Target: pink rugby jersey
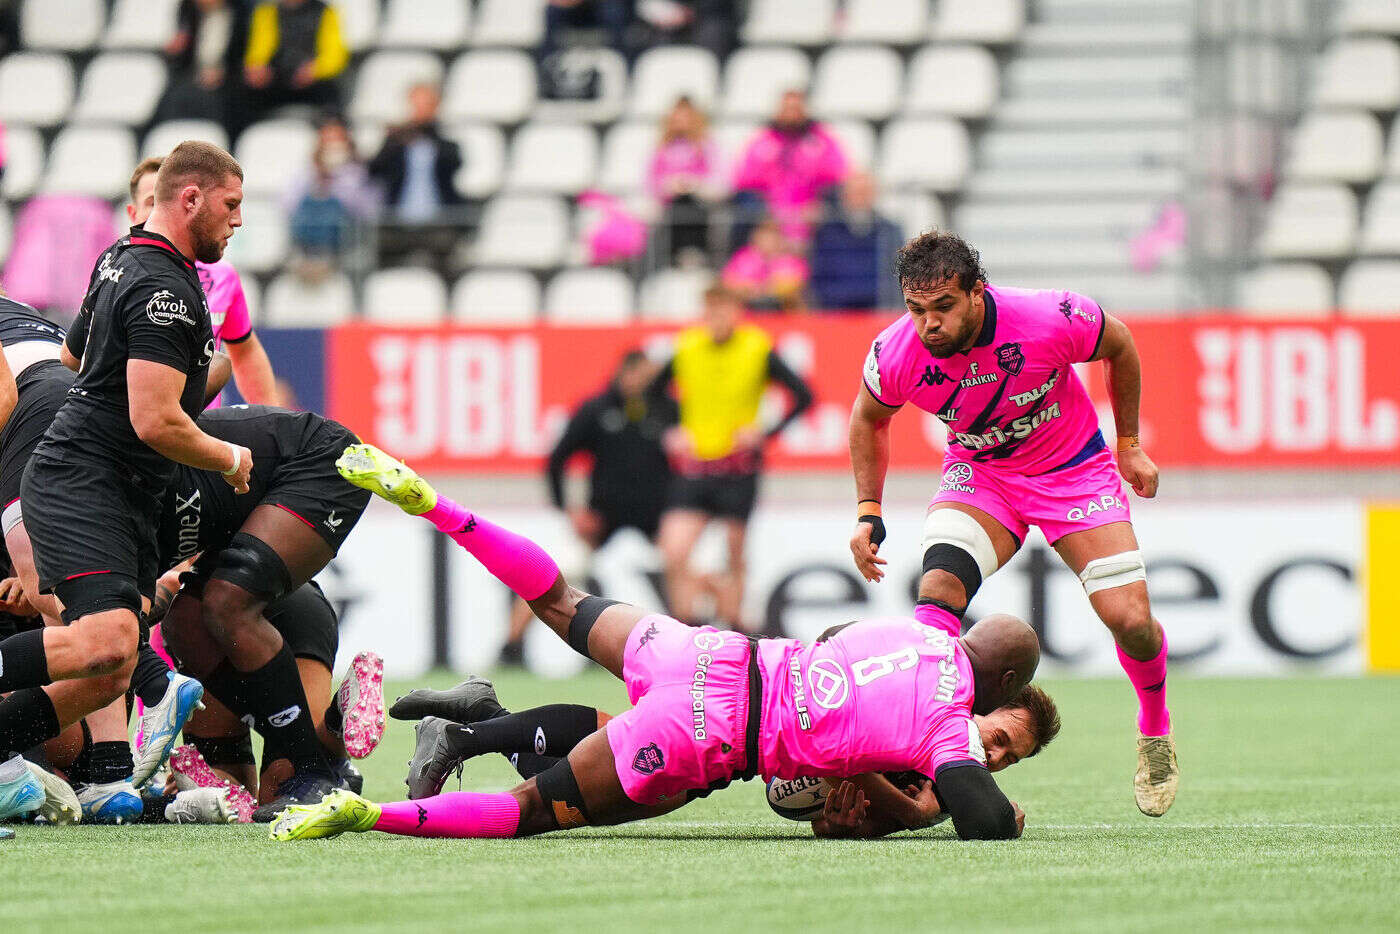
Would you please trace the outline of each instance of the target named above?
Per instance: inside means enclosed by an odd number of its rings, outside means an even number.
[[[245,294],[238,273],[228,261],[221,260],[211,264],[196,262],[196,270],[207,299],[216,349],[228,342],[235,343],[247,339],[252,332],[250,316]],[[222,393],[211,403],[210,408],[221,406]]]
[[[763,640],[758,642],[764,689],[760,744],[760,771],[765,778],[791,779],[800,776],[847,776],[869,771],[914,770],[933,778],[940,767],[956,762],[987,764],[972,712],[974,687],[971,666],[960,644],[946,632],[904,616],[865,620],[849,626],[824,642],[809,645],[795,640]]]
[[[864,363],[863,376],[866,387],[877,400],[892,407],[909,402],[941,419],[949,433],[948,458],[978,461],[1028,475],[1049,472],[1096,453],[1104,447],[1095,408],[1071,364],[1090,360],[1098,349],[1105,323],[1104,313],[1092,299],[1070,291],[1013,289],[986,285],[986,314],[980,335],[968,352],[942,359],[935,358],[921,342],[908,312],[875,339]]]

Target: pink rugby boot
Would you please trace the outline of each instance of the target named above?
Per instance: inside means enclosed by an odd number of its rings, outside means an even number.
[[[382,686],[383,676],[383,659],[375,653],[364,651],[355,656],[347,673],[336,693],[335,702],[341,713],[343,725],[342,736],[347,755],[353,759],[363,759],[370,755],[380,742],[385,729],[385,711]]]
[[[181,790],[204,787],[222,788],[227,791],[227,800],[239,823],[249,823],[257,806],[255,799],[243,786],[219,776],[206,762],[199,751],[192,745],[185,745],[173,750],[169,760],[169,767],[174,776],[177,787]]]

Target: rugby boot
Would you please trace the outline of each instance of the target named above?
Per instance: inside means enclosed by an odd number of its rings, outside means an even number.
[[[196,680],[171,671],[166,692],[159,703],[146,708],[140,719],[139,732],[142,741],[133,751],[134,766],[133,783],[138,787],[145,785],[154,773],[162,767],[170,755],[185,724],[197,709],[202,709],[203,685]]]
[[[202,787],[178,792],[173,800],[165,807],[164,816],[168,822],[179,824],[228,824],[239,822],[239,818],[229,799],[229,789],[214,787]]]
[[[336,702],[341,712],[343,725],[342,736],[347,756],[354,759],[363,759],[371,754],[382,738],[385,727],[385,715],[382,685],[383,679],[383,659],[375,653],[366,651],[356,655],[336,694]]]
[[[460,773],[463,758],[452,749],[446,732],[448,727],[454,725],[447,720],[431,716],[423,719],[415,727],[416,743],[414,755],[408,764],[407,786],[409,799],[415,800],[439,794],[448,775],[455,768]]]
[[[337,789],[336,779],[328,772],[308,769],[294,774],[279,785],[274,799],[260,806],[253,812],[252,819],[253,823],[271,823],[278,813],[294,805],[309,805],[318,803],[328,794]]]
[[[437,495],[433,488],[411,468],[372,445],[361,443],[348,446],[336,463],[337,470],[344,479],[385,499],[412,515],[423,515],[437,504]]]
[[[144,806],[130,779],[100,784],[84,784],[75,790],[80,803],[84,822],[100,824],[136,824],[142,816]]]
[[[38,818],[48,823],[61,825],[81,823],[82,807],[77,795],[67,781],[31,762],[26,761],[27,768],[39,782],[45,793],[45,800],[38,809]]]
[[[363,790],[364,778],[362,774],[349,759],[342,759],[333,763],[333,769],[335,776],[341,787],[345,788],[356,794],[362,794]]]
[[[39,779],[32,773],[24,759],[17,755],[0,764],[0,820],[29,814],[40,809],[46,802],[45,790]]]
[[[447,690],[416,689],[395,701],[389,711],[391,717],[402,720],[420,720],[429,716],[443,718],[454,723],[467,724],[481,722],[498,716],[504,708],[499,704],[492,681],[470,674],[465,681]]]
[[[346,832],[364,832],[372,829],[381,816],[381,807],[347,790],[339,789],[328,794],[317,804],[288,807],[277,815],[270,830],[271,840],[283,842],[334,837]]]
[[[200,788],[216,788],[226,791],[226,799],[238,822],[246,823],[251,822],[253,813],[257,807],[256,801],[248,790],[241,785],[220,776],[206,763],[198,749],[192,745],[184,745],[176,749],[170,756],[170,768],[178,790],[185,791]]]
[[[1171,806],[1175,798],[1179,781],[1179,772],[1173,737],[1169,734],[1164,736],[1140,736],[1138,740],[1138,764],[1134,781],[1135,799],[1139,809],[1144,815],[1156,817],[1163,815]]]

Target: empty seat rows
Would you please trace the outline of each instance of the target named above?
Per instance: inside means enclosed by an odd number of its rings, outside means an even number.
[[[753,0],[741,36],[746,43],[788,43],[812,46],[823,45],[834,40],[885,43],[907,46],[929,38],[947,41],[972,41],[1002,45],[1017,39],[1025,25],[1025,0],[943,0],[931,6],[924,0],[847,0],[839,6],[836,0]]]
[[[1341,184],[1291,183],[1281,186],[1268,206],[1258,254],[1269,259],[1309,258],[1336,259],[1355,253],[1369,256],[1400,255],[1400,181],[1379,183],[1369,192],[1363,211],[1353,190]]]
[[[1324,268],[1314,263],[1294,262],[1265,264],[1243,273],[1236,282],[1236,304],[1242,311],[1263,316],[1298,316],[1314,317],[1336,307],[1349,314],[1393,317],[1400,312],[1400,260],[1377,260],[1363,259],[1351,263],[1341,274],[1335,286],[1331,277]]]

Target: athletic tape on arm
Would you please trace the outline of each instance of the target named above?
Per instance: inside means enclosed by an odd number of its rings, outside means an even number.
[[[1079,577],[1087,594],[1091,595],[1100,591],[1120,587],[1146,579],[1144,562],[1140,550],[1135,550],[1093,560],[1089,562],[1080,573]]]

